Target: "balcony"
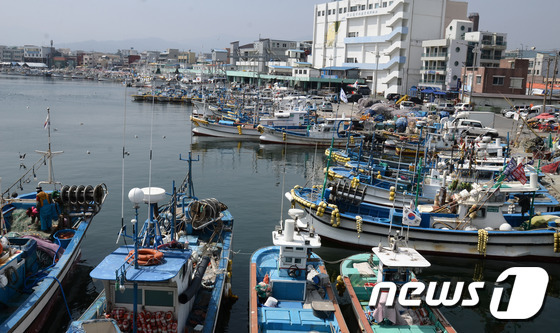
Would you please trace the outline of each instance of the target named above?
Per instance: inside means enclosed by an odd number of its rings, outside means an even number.
[[[448,54],[446,53],[448,52],[432,52],[430,53],[423,53],[421,57],[424,58],[442,58],[446,59]]]

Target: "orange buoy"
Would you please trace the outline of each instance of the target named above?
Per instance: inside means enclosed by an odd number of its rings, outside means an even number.
[[[155,249],[148,249],[144,248],[142,249],[138,249],[138,258],[137,260],[138,264],[143,266],[156,265],[160,264],[164,256],[163,253]],[[129,262],[134,260],[134,250],[131,250],[128,255],[126,259]]]

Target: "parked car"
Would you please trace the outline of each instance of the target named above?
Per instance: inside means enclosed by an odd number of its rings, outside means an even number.
[[[321,111],[328,112],[332,112],[333,110],[333,108],[332,103],[328,102],[322,102],[318,107],[319,110]]]
[[[363,96],[360,94],[352,94],[347,96],[348,102],[358,102]]]
[[[401,95],[397,93],[388,93],[386,96],[387,100],[392,101],[396,101],[401,98]]]
[[[448,132],[458,134],[462,136],[468,136],[472,135],[477,136],[479,135],[488,136],[495,138],[499,137],[499,133],[496,129],[483,126],[481,121],[472,119],[459,118],[455,118],[450,122],[445,123],[444,127]]]
[[[416,104],[414,102],[410,101],[402,101],[400,104],[399,108],[402,109],[410,109],[414,107],[415,107]]]
[[[371,93],[371,89],[369,87],[365,86],[359,86],[357,90],[357,93],[363,95],[370,95]]]
[[[338,94],[330,94],[325,97],[325,100],[329,102],[333,102],[337,103],[339,98]]]
[[[469,103],[459,103],[454,106],[454,107],[456,111],[472,111],[473,109],[472,105]]]
[[[439,111],[455,112],[455,107],[453,103],[441,103],[435,108]]]

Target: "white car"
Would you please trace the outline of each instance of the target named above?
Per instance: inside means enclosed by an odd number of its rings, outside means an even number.
[[[454,107],[456,111],[472,111],[473,109],[471,104],[469,103],[459,103],[454,106]]]
[[[438,111],[442,111],[453,112],[455,111],[455,108],[453,103],[441,103],[436,107]]]
[[[402,109],[410,109],[414,107],[415,107],[416,104],[414,102],[410,101],[402,101],[400,104],[399,108]]]
[[[504,117],[509,118],[514,118],[514,117],[517,112],[518,111],[512,110],[505,112]],[[528,112],[526,111],[522,111],[518,113],[521,118],[526,118],[528,114]]]

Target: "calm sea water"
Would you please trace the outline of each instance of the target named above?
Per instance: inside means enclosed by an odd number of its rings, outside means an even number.
[[[89,271],[117,246],[116,240],[122,221],[128,224],[134,213],[126,195],[132,187],[156,186],[171,190],[173,180],[179,182],[185,177],[186,163],[179,160],[179,153],[186,157],[190,150],[199,161],[193,164],[195,194],[200,198],[215,197],[227,205],[235,218],[233,281],[234,293],[240,297],[225,318],[224,330],[230,332],[247,332],[249,257],[257,248],[271,244],[271,232],[289,207],[282,194],[295,185],[307,185],[321,182],[320,174],[325,164],[323,150],[288,147],[286,154],[280,146],[205,138],[192,138],[189,118],[191,107],[183,105],[135,103],[128,96],[136,91],[116,83],[49,79],[0,75],[0,174],[3,190],[23,173],[22,163],[29,167],[40,158],[35,150],[47,150],[47,134],[43,127],[48,107],[51,111],[52,137],[53,150],[65,152],[54,159],[55,177],[66,184],[108,184],[109,194],[106,203],[89,230],[83,248],[82,261],[72,283],[73,287],[67,294],[74,319],[95,297],[102,287],[90,281]],[[458,332],[526,332],[552,329],[560,323],[557,314],[560,309],[560,268],[556,265],[537,263],[524,263],[446,258],[428,257],[433,266],[423,272],[422,279],[437,281],[471,281],[481,278],[489,286],[481,295],[481,304],[473,308],[455,307],[441,309]],[[488,311],[492,284],[503,270],[513,266],[539,266],[549,271],[550,281],[544,307],[536,317],[526,321],[502,321],[494,319]],[[335,262],[353,253],[352,249],[324,245],[318,252],[326,260],[334,263],[329,266],[330,275],[337,276],[337,268]],[[68,322],[64,311],[59,311],[58,322],[44,331],[60,333]],[[36,184],[32,177],[18,192],[32,192]],[[37,171],[38,180],[46,178],[46,166]],[[122,147],[130,154],[125,158],[123,171]],[[144,210],[139,218],[147,217]]]

